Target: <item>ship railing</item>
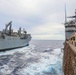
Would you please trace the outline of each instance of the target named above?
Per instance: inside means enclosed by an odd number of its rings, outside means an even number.
[[[76,45],[73,43],[68,42],[70,41],[66,41],[66,42],[70,47],[72,51],[76,54]]]
[[[65,24],[65,26],[76,26],[76,24]]]
[[[22,34],[20,37],[20,39],[27,39],[28,38],[32,36],[29,34]]]
[[[71,35],[67,40],[69,43],[76,47],[76,33],[75,33]]]

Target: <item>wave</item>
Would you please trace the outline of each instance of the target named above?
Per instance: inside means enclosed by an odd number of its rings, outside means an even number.
[[[30,45],[30,46],[22,48],[16,49],[9,51],[1,52],[0,55],[0,75],[7,75],[5,74],[14,75],[63,75],[62,66],[62,60],[63,54],[61,50],[61,48],[55,49],[51,50],[53,49],[47,48],[47,49],[42,51],[42,52],[37,51],[35,47],[35,45]]]

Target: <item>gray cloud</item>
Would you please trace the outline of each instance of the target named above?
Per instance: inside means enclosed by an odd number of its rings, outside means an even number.
[[[39,34],[40,36],[42,35],[47,35],[48,33],[49,38],[52,39],[56,36],[60,36],[62,40],[63,39],[65,38],[61,37],[62,36],[64,36],[64,28],[62,24],[63,22],[64,24],[64,6],[66,2],[67,9],[67,13],[68,15],[72,15],[74,14],[74,10],[76,6],[75,2],[76,4],[76,1],[74,0],[59,0],[61,1],[57,0],[0,0],[0,21],[1,19],[0,25],[3,29],[4,27],[3,25],[7,23],[11,20],[13,21],[13,27],[16,31],[21,25],[21,27],[26,29],[27,31],[33,35],[35,36],[31,36],[34,38],[32,39],[37,39],[39,38],[40,40]],[[45,39],[48,39],[48,37],[45,37]],[[54,36],[52,37],[50,35]],[[45,36],[41,37],[43,38]],[[38,34],[38,38],[37,36]],[[58,39],[57,37],[56,39]]]

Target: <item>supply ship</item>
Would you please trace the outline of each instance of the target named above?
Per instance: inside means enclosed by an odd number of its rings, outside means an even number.
[[[5,29],[2,30],[4,31],[0,31],[0,51],[13,49],[18,48],[24,47],[28,45],[29,45],[29,41],[31,40],[31,35],[30,34],[26,34],[28,33],[24,30],[22,31],[20,26],[19,30],[17,32],[13,32],[12,25],[12,21],[10,21],[7,25],[6,23]]]

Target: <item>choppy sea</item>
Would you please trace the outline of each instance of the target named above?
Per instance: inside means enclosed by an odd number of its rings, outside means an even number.
[[[32,40],[29,45],[29,46],[21,48],[11,50],[3,52],[0,52],[0,75],[63,75],[63,70],[62,66],[63,60],[63,47],[64,47],[63,45],[64,41],[62,40]]]

